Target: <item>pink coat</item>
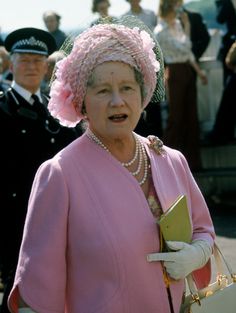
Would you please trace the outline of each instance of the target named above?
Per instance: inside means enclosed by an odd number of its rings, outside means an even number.
[[[24,233],[14,285],[9,298],[9,306],[12,312],[17,312],[17,303],[19,291],[26,303],[35,311],[41,313],[159,313],[170,313],[167,294],[163,278],[160,262],[147,263],[146,258],[147,254],[159,251],[159,238],[156,224],[144,195],[137,181],[115,158],[89,139],[85,134],[54,157],[42,164],[36,175],[31,193]],[[166,155],[158,155],[147,146],[147,140],[143,138],[150,158],[154,184],[164,212],[179,194],[186,194],[192,218],[193,228],[193,239],[202,238],[213,244],[214,234],[212,222],[204,200],[190,172],[185,159],[181,153],[166,147]],[[171,291],[175,313],[179,312],[184,286],[184,281],[179,281],[171,285]],[[197,276],[198,280],[202,278],[200,271]]]

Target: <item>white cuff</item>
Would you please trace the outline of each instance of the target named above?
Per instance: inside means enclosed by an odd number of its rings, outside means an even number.
[[[210,258],[212,254],[212,248],[210,244],[205,240],[199,239],[192,241],[192,246],[193,246],[198,249],[200,255],[201,253],[202,255],[202,259],[199,265],[201,267],[205,265],[208,261]]]

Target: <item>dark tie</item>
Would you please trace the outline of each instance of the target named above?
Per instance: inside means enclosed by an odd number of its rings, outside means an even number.
[[[37,95],[33,94],[31,95],[32,99],[34,100],[33,105],[35,111],[38,115],[38,117],[39,117],[45,121],[45,126],[46,130],[53,134],[57,134],[60,130],[60,126],[56,121],[56,120],[49,115],[47,109],[44,105],[44,104],[39,101],[39,97]]]
[[[39,98],[36,94],[32,94],[31,97],[34,100],[33,105],[34,108],[38,115],[39,114],[41,116],[45,116],[46,110],[45,112],[44,104],[40,102]]]

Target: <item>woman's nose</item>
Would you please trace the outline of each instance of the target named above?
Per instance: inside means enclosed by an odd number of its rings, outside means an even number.
[[[112,92],[111,105],[114,106],[119,106],[124,104],[124,101],[120,93],[118,92],[114,92],[113,94]]]

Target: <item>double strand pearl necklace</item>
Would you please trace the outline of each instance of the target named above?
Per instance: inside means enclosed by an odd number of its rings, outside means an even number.
[[[148,176],[148,159],[145,150],[144,144],[139,140],[137,136],[134,135],[136,144],[136,147],[134,157],[128,162],[121,162],[122,166],[126,168],[127,168],[134,177],[137,176],[140,172],[143,164],[144,168],[144,174],[141,180],[139,181],[138,182],[141,187],[146,181]],[[88,129],[86,135],[106,151],[111,154],[109,150],[95,134],[89,129]],[[128,169],[131,165],[136,161],[138,157],[139,157],[137,169],[133,172]]]

